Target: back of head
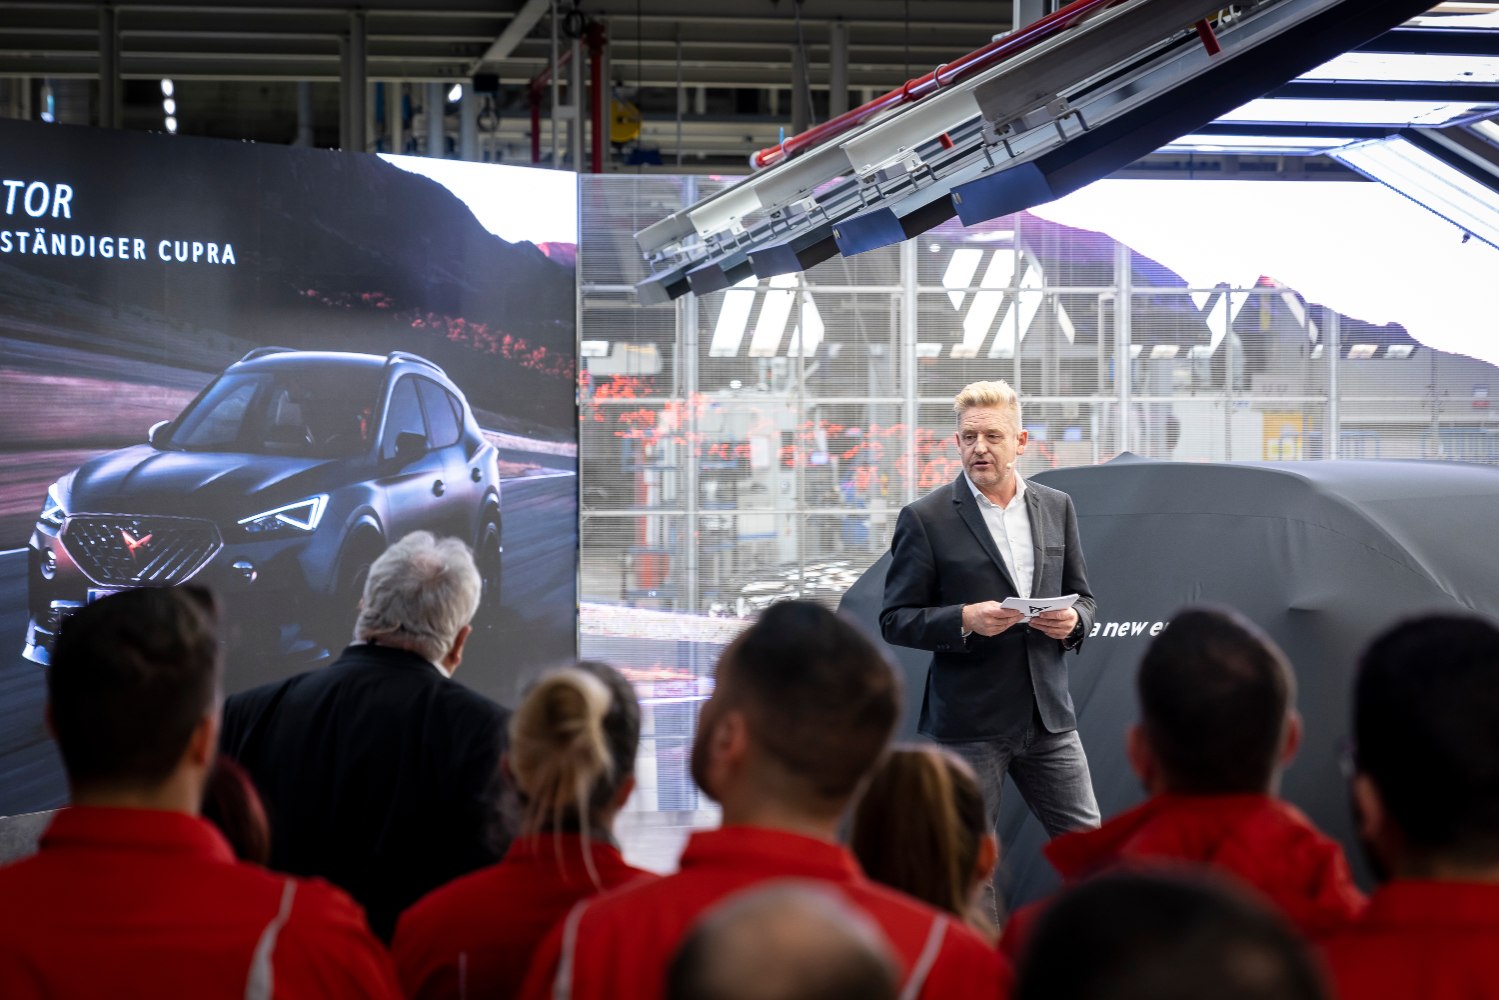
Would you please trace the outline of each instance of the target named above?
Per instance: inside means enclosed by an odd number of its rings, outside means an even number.
[[[586,661],[544,676],[529,690],[510,720],[509,766],[524,805],[523,835],[546,829],[587,831],[600,825],[599,819],[633,771],[640,730],[640,710],[632,687],[617,671],[603,663]]]
[[[171,777],[181,760],[196,726],[215,710],[220,688],[220,656],[216,610],[211,595],[198,587],[136,589],[108,596],[82,608],[66,621],[59,636],[47,677],[51,721],[75,798],[79,790],[154,790]]]
[[[408,650],[432,662],[441,662],[461,630],[475,617],[481,594],[481,579],[468,546],[456,538],[438,538],[426,531],[416,531],[390,546],[370,567],[355,631],[356,639]]]
[[[1362,657],[1355,686],[1353,722],[1357,770],[1372,780],[1409,854],[1427,859],[1488,866],[1499,864],[1499,628],[1489,621],[1471,615],[1434,615],[1399,624],[1376,639]]]
[[[1128,874],[1099,876],[1063,893],[1043,914],[1018,967],[1014,1000],[1205,1000],[1321,1000],[1328,996],[1306,947],[1277,917],[1228,886],[1200,877]]]
[[[899,686],[889,662],[858,627],[811,601],[782,601],[771,606],[725,650],[718,663],[715,693],[705,709],[694,750],[694,777],[703,783],[699,763],[711,711],[741,709],[766,775],[774,781],[776,793],[794,806],[824,815],[840,812],[885,749],[899,712]]]
[[[1174,615],[1168,628],[1153,640],[1141,661],[1137,681],[1143,731],[1172,791],[1191,794],[1263,793],[1270,789],[1281,755],[1288,712],[1295,699],[1294,678],[1284,654],[1258,627],[1230,609],[1188,608]]]
[[[894,1000],[898,982],[885,940],[867,916],[855,910],[828,889],[807,883],[777,882],[731,896],[703,916],[683,942],[668,971],[667,1000]]]
[[[216,758],[208,776],[203,795],[202,816],[216,827],[229,842],[237,858],[263,866],[269,865],[270,856],[270,828],[261,798],[248,773],[231,758],[221,755]]]
[[[894,748],[877,768],[855,807],[850,845],[868,877],[967,920],[981,844],[988,831],[983,793],[973,772],[967,763],[937,746],[921,745]]]

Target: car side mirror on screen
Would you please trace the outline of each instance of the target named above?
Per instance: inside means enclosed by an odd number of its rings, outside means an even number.
[[[398,466],[405,466],[424,456],[428,450],[426,438],[423,434],[410,431],[406,431],[398,434],[396,438],[396,450],[394,458],[395,462]]]
[[[148,442],[156,448],[161,449],[165,447],[165,443],[170,434],[171,420],[162,420],[152,425],[148,432]]]

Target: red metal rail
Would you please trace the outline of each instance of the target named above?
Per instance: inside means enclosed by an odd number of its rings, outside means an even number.
[[[604,91],[603,57],[608,38],[602,22],[592,21],[587,26],[584,36],[590,61],[591,149],[590,166],[593,173],[603,173],[608,130],[610,124],[608,99]],[[531,128],[531,163],[538,166],[541,162],[541,135],[543,95],[550,84],[554,69],[550,62],[527,84]],[[570,46],[559,53],[555,72],[559,72],[571,63],[573,51]],[[575,165],[575,169],[581,171],[581,165]],[[582,102],[574,98],[575,105]]]
[[[1126,0],[1076,0],[1070,4],[1048,15],[950,63],[946,63],[921,77],[908,81],[904,86],[772,146],[758,151],[750,157],[751,167],[758,169],[773,166],[829,139],[861,125],[883,111],[916,101],[1072,27],[1090,15],[1121,3]]]
[[[571,47],[560,50],[555,68],[549,63],[528,83],[528,99],[531,122],[531,162],[535,165],[541,164],[541,113],[544,92],[549,85],[554,72],[559,72],[570,63],[572,56]]]

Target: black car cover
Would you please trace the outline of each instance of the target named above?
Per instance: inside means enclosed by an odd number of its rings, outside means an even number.
[[[1124,757],[1124,734],[1137,717],[1133,674],[1147,644],[1185,604],[1213,603],[1234,607],[1264,628],[1285,650],[1295,667],[1305,734],[1301,751],[1285,776],[1281,793],[1345,846],[1362,882],[1369,883],[1356,843],[1338,759],[1349,729],[1349,698],[1356,659],[1364,645],[1389,623],[1429,610],[1472,611],[1499,619],[1499,469],[1478,465],[1416,461],[1351,461],[1199,464],[1152,461],[1126,455],[1102,465],[1049,471],[1034,478],[1074,497],[1091,586],[1098,602],[1097,626],[1076,658],[1068,658],[1071,688],[1101,810],[1106,818],[1139,802],[1143,794]],[[1057,879],[1040,853],[1046,835],[1008,784],[1000,824],[1009,905],[1018,905],[1051,891]],[[844,596],[841,607],[877,636],[888,552]],[[913,740],[929,653],[887,646],[903,671],[907,695],[899,737]]]

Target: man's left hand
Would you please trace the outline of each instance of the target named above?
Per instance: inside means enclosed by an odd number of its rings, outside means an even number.
[[[1054,639],[1065,640],[1071,633],[1079,620],[1077,612],[1071,608],[1043,612],[1031,618],[1029,622],[1030,627],[1038,630]]]

